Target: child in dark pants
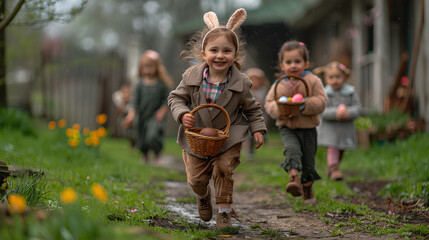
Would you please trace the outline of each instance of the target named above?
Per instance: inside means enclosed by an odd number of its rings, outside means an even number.
[[[286,191],[294,196],[303,196],[304,201],[309,204],[314,204],[316,200],[312,191],[312,186],[315,181],[321,179],[315,169],[315,157],[317,150],[317,134],[316,127],[320,122],[319,115],[324,111],[327,100],[326,95],[321,80],[315,75],[306,69],[309,65],[309,58],[308,51],[304,43],[295,41],[287,41],[281,48],[278,54],[280,66],[282,73],[289,75],[295,75],[301,77],[306,81],[308,88],[308,97],[301,109],[300,115],[283,119],[278,119],[278,108],[274,94],[275,84],[273,84],[266,98],[265,107],[266,111],[272,118],[276,119],[276,125],[280,128],[280,132],[285,148],[284,154],[286,159],[280,166],[290,174],[290,181],[286,187]],[[291,96],[297,93],[305,93],[306,88],[303,82],[298,79],[292,78],[285,78],[278,84],[277,91],[282,96]],[[298,176],[301,170],[301,178]]]

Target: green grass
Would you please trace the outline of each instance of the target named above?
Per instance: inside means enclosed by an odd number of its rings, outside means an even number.
[[[22,188],[23,195],[36,196],[32,205],[45,207],[54,213],[43,224],[34,220],[34,225],[48,232],[54,232],[61,228],[60,223],[76,222],[92,228],[80,227],[85,232],[71,231],[74,226],[67,226],[73,236],[83,236],[80,234],[93,234],[93,239],[103,239],[105,232],[114,239],[125,239],[136,232],[140,233],[143,226],[171,235],[176,239],[202,239],[216,237],[220,232],[207,230],[203,226],[181,223],[188,231],[163,229],[150,227],[142,220],[157,217],[166,217],[169,212],[160,204],[165,202],[162,181],[167,180],[186,181],[183,173],[158,166],[141,164],[139,152],[130,150],[128,141],[124,139],[103,138],[100,147],[91,147],[81,146],[74,148],[69,146],[63,129],[48,130],[45,124],[32,126],[33,134],[29,134],[10,122],[0,128],[0,159],[19,168],[34,168],[43,170],[45,174],[43,179],[15,179],[11,189],[27,184],[30,188]],[[428,134],[417,134],[406,140],[380,146],[374,145],[368,150],[347,151],[340,167],[348,173],[353,171],[353,175],[345,175],[348,181],[390,180],[395,181],[382,190],[382,194],[396,198],[422,198],[427,202],[429,198],[429,150],[426,146],[429,139]],[[345,182],[336,182],[327,180],[325,172],[326,166],[326,150],[320,147],[316,157],[316,169],[323,178],[314,184],[314,192],[319,204],[315,206],[306,206],[301,200],[292,202],[294,211],[310,210],[318,212],[322,220],[326,213],[347,213],[368,216],[375,216],[376,221],[391,221],[395,228],[383,229],[358,219],[350,219],[342,224],[337,223],[336,228],[330,233],[334,236],[342,235],[342,228],[352,226],[357,230],[370,232],[374,235],[383,235],[395,232],[406,238],[410,233],[416,233],[422,236],[429,234],[428,226],[398,224],[395,219],[383,213],[375,213],[366,206],[334,201],[337,196],[350,196],[354,194]],[[255,151],[254,161],[247,159],[243,146],[242,163],[236,170],[246,175],[248,181],[237,188],[243,190],[259,187],[282,187],[287,184],[289,175],[278,165],[284,160],[283,151],[283,144],[277,132],[268,135],[266,144],[260,149]],[[60,192],[69,187],[77,192],[77,202],[73,205],[80,209],[67,215],[59,213],[68,209],[60,201]],[[164,153],[180,159],[182,150],[176,143],[175,137],[168,137],[165,142]],[[105,203],[100,201],[93,196],[91,189],[92,183],[98,183],[106,189],[109,200]],[[14,228],[0,227],[0,234],[15,234],[19,237],[19,229],[29,232],[33,231],[16,223]],[[27,119],[19,123],[30,130]],[[191,196],[180,200],[184,202],[195,201]],[[152,236],[153,232],[144,231],[143,236]],[[114,219],[122,219],[122,221],[109,221],[109,216]],[[265,234],[270,235],[275,233],[268,230]],[[331,225],[330,220],[324,220]]]
[[[396,198],[422,198],[429,202],[429,148],[426,146],[429,141],[429,135],[421,133],[413,135],[409,139],[398,141],[381,146],[375,144],[369,149],[360,149],[352,151],[346,151],[345,155],[340,167],[347,173],[353,173],[353,175],[345,175],[347,181],[361,181],[390,180],[394,182],[386,187],[382,192],[385,196],[390,196]],[[255,152],[254,160],[250,163],[243,153],[242,163],[236,171],[246,174],[249,181],[242,186],[238,186],[239,189],[248,189],[252,187],[266,187],[285,186],[288,182],[288,174],[278,166],[284,160],[283,151],[284,151],[280,136],[276,133],[268,135],[268,143]],[[322,178],[322,180],[316,182],[314,186],[314,193],[319,200],[326,200],[331,199],[337,196],[350,196],[354,194],[344,181],[338,182],[328,180],[325,172],[327,167],[326,158],[326,150],[320,147],[316,156],[316,169]]]
[[[77,200],[74,204],[82,209],[83,218],[94,219],[101,224],[112,224],[108,219],[108,214],[116,214],[123,217],[129,226],[143,226],[142,219],[157,217],[166,217],[167,213],[166,209],[157,203],[164,199],[163,185],[158,183],[163,180],[185,180],[183,173],[158,166],[141,164],[140,155],[137,151],[130,150],[128,141],[123,139],[104,138],[98,148],[82,146],[73,148],[68,145],[65,135],[65,129],[48,130],[46,126],[36,126],[35,134],[31,135],[8,128],[0,128],[0,159],[4,160],[8,165],[13,165],[17,168],[32,168],[44,170],[46,183],[35,190],[42,189],[44,198],[37,198],[43,206],[55,212],[65,207],[60,201],[60,193],[66,188],[73,188],[77,194]],[[104,203],[95,198],[91,191],[92,183],[98,183],[106,189],[109,201]],[[21,186],[20,193],[25,196],[34,196],[34,194],[24,194],[28,189],[20,178],[8,179],[12,182],[10,190]],[[36,182],[26,181],[32,186],[38,182],[36,178]],[[130,212],[134,209],[138,211]]]

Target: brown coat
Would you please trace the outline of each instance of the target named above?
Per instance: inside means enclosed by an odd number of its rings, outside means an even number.
[[[265,102],[265,110],[272,118],[276,119],[276,126],[286,126],[291,129],[302,128],[306,129],[315,127],[319,125],[320,121],[319,115],[323,112],[326,106],[327,100],[323,85],[320,79],[315,75],[311,73],[307,73],[303,78],[307,83],[309,87],[309,97],[305,104],[305,108],[301,112],[299,116],[288,119],[278,119],[278,107],[276,102],[274,98],[274,88],[275,84],[273,84],[267,95]],[[281,82],[278,86],[277,91],[280,93],[291,92],[285,89],[288,85]],[[294,79],[288,81],[300,81],[295,79]]]
[[[230,133],[229,139],[225,143],[220,152],[223,153],[238,143],[244,142],[247,138],[249,127],[252,134],[256,132],[261,132],[265,134],[267,130],[263,119],[261,106],[253,96],[250,90],[252,82],[245,74],[241,73],[235,65],[233,65],[231,78],[222,93],[215,102],[226,110],[231,120]],[[194,154],[190,149],[184,133],[184,127],[181,121],[181,117],[192,109],[202,104],[207,103],[203,89],[203,71],[207,66],[206,62],[192,67],[186,70],[178,87],[169,94],[168,99],[168,105],[172,113],[173,117],[180,125],[178,133],[177,143],[187,152],[201,158],[205,157]],[[222,113],[217,109],[208,110],[207,108],[202,108],[195,113],[195,127],[212,127],[218,129],[225,129],[226,125],[225,119]]]

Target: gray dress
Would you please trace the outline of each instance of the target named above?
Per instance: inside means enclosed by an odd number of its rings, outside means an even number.
[[[135,86],[131,100],[131,105],[136,111],[137,118],[135,121],[137,133],[137,146],[145,155],[150,150],[154,151],[156,155],[161,152],[163,145],[163,128],[161,123],[155,121],[155,114],[162,106],[167,104],[168,89],[164,83],[160,80],[154,85],[147,85],[140,81]]]
[[[354,87],[350,85],[344,84],[340,90],[336,91],[329,85],[324,88],[328,99],[327,106],[321,116],[323,121],[318,129],[318,145],[324,147],[334,147],[340,150],[345,150],[356,149],[357,145],[357,138],[353,120],[361,114],[361,103],[359,97],[356,93]],[[336,112],[337,108],[340,104],[344,104],[349,112],[349,119],[345,121],[338,121],[336,118]]]

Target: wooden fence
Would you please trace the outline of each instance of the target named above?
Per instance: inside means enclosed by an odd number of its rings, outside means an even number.
[[[92,129],[98,126],[96,120],[96,116],[101,113],[105,113],[109,116],[106,126],[113,130],[113,135],[121,135],[120,129],[116,128],[118,123],[117,119],[117,111],[112,101],[112,93],[120,88],[121,85],[126,81],[125,66],[123,59],[118,56],[114,55],[112,56],[91,56],[54,59],[42,65],[41,84],[43,99],[43,106],[44,114],[48,120],[53,120],[66,119],[68,126],[77,123],[84,127],[88,127]]]

